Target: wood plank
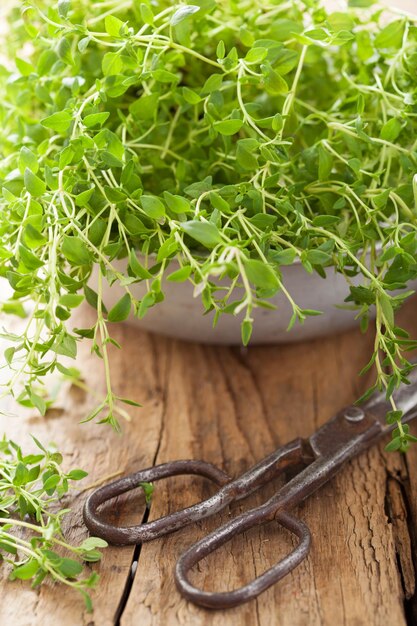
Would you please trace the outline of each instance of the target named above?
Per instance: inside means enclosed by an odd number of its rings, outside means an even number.
[[[119,467],[128,472],[156,461],[189,456],[205,458],[236,474],[279,444],[297,435],[306,435],[340,406],[355,397],[367,381],[357,381],[356,374],[366,357],[371,341],[355,332],[303,345],[254,348],[243,352],[236,349],[201,347],[138,333],[127,327],[117,327],[116,338],[124,344],[123,358],[114,353],[115,386],[125,395],[136,395],[146,402],[122,439],[94,425],[78,426],[78,420],[88,411],[91,400],[72,391],[65,395],[65,412],[54,418],[0,422],[7,434],[27,443],[27,430],[56,441],[72,465],[91,465],[91,481]],[[218,622],[275,624],[277,610],[282,624],[322,623],[352,623],[365,618],[368,624],[388,619],[390,623],[405,624],[400,578],[396,563],[395,544],[402,554],[408,595],[413,592],[414,571],[403,496],[393,493],[400,480],[407,483],[415,516],[415,480],[406,471],[405,464],[397,457],[374,449],[357,460],[334,482],[301,507],[300,514],[311,526],[316,546],[310,559],[286,580],[255,602],[227,613],[213,614],[186,604],[173,589],[172,568],[175,557],[213,522],[143,547],[138,569],[122,623],[193,623]],[[281,532],[271,526],[233,542],[226,552],[201,567],[204,585],[234,587],[268,566],[286,551]],[[19,622],[13,601],[17,585],[5,583],[0,611],[0,623],[32,623],[53,624],[58,618],[63,624],[92,623],[71,592],[60,590],[60,604],[54,602],[55,590],[44,586],[39,594],[19,584]],[[128,575],[134,550],[111,548],[106,553],[101,569],[102,584],[96,598],[95,623],[112,624]],[[153,517],[208,495],[209,488],[195,480],[158,487],[152,511]],[[102,388],[102,377],[91,357],[84,353],[81,358],[90,386]],[[75,500],[70,535],[79,538],[85,533],[79,517],[84,494]],[[140,520],[142,513],[133,502],[118,515],[125,524]],[[388,476],[393,512],[387,525],[384,507]],[[132,366],[139,351],[141,355],[140,377]],[[414,451],[406,458],[409,465],[417,460]],[[408,307],[410,318],[415,318],[413,304]],[[241,503],[232,512],[244,510]]]
[[[362,337],[357,331],[304,344],[240,349],[206,347],[153,336],[125,326],[115,326],[114,336],[124,346],[121,354],[115,349],[112,356],[114,385],[121,395],[138,398],[144,403],[121,437],[95,424],[78,425],[79,420],[89,412],[93,399],[73,389],[63,389],[59,408],[44,420],[29,415],[13,419],[0,417],[0,425],[7,434],[30,448],[29,431],[45,441],[52,440],[63,450],[67,465],[88,467],[90,483],[118,470],[126,472],[174,458],[206,458],[235,475],[278,446],[299,435],[307,435],[341,406],[356,397],[368,382],[356,376],[369,354],[373,336]],[[142,548],[138,567],[120,624],[221,624],[277,624],[277,614],[280,626],[383,624],[405,625],[404,594],[412,598],[407,605],[409,616],[415,614],[414,602],[416,538],[413,530],[417,517],[417,449],[404,458],[383,452],[380,446],[353,462],[336,479],[298,509],[298,513],[312,528],[314,545],[310,558],[289,577],[254,602],[228,612],[212,613],[187,604],[176,592],[171,572],[178,554],[220,520],[210,520]],[[113,625],[126,585],[130,587],[130,568],[135,552],[132,548],[109,548],[99,569],[102,576],[92,616],[85,613],[82,601],[70,590],[46,586],[36,593],[23,584],[7,582],[2,568],[0,623],[25,626],[30,624]],[[234,540],[225,550],[201,565],[197,580],[207,588],[233,588],[273,564],[292,544],[292,539],[273,524]],[[157,487],[151,512],[152,518],[207,496],[212,488],[197,479],[177,479]],[[103,377],[97,362],[84,345],[79,359],[88,385],[103,394]],[[117,523],[137,523],[142,519],[143,507],[131,499],[111,507]],[[86,493],[74,497],[68,531],[71,539],[80,540],[86,535],[80,512]],[[235,506],[221,516],[223,520],[266,498],[272,487],[263,494]],[[414,300],[402,314],[415,335],[417,328]],[[85,325],[91,312],[82,310]]]

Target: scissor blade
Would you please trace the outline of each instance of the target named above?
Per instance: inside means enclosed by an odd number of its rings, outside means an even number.
[[[397,409],[403,412],[402,423],[408,422],[417,416],[417,367],[414,368],[408,377],[410,384],[403,384],[393,395]],[[397,425],[390,425],[386,423],[386,416],[388,412],[392,410],[392,405],[383,392],[377,392],[361,407],[364,411],[370,413],[379,420],[384,431],[387,432],[391,431]]]

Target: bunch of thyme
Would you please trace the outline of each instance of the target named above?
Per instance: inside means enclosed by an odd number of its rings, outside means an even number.
[[[347,306],[357,310],[363,331],[368,327],[371,309],[376,311],[374,351],[367,367],[375,368],[375,388],[385,389],[388,397],[406,380],[412,366],[405,353],[417,345],[395,321],[395,312],[411,292],[409,285],[417,276],[417,21],[411,16],[387,11],[367,0],[351,0],[351,10],[331,12],[315,0],[248,0],[224,2],[201,0],[177,6],[165,1],[61,0],[54,4],[41,0],[30,0],[12,13],[12,31],[7,41],[14,67],[0,70],[0,131],[2,191],[0,221],[0,274],[8,279],[14,295],[1,306],[7,312],[23,316],[27,301],[34,303],[23,336],[7,335],[12,344],[5,357],[13,373],[7,389],[14,390],[23,374],[27,383],[16,393],[19,401],[39,406],[36,383],[47,373],[61,366],[59,355],[75,356],[78,338],[89,337],[106,367],[107,397],[89,419],[107,409],[103,420],[116,427],[119,402],[112,391],[107,346],[111,340],[109,323],[126,319],[132,310],[139,318],[164,298],[163,280],[192,282],[207,312],[214,312],[214,324],[222,314],[242,315],[242,343],[249,343],[255,307],[271,307],[270,298],[281,290],[293,310],[290,326],[320,312],[298,307],[279,269],[299,259],[307,273],[318,272],[324,279],[330,267],[341,273],[351,285]],[[98,310],[93,328],[70,330],[65,321],[84,298]],[[102,280],[121,283],[126,293],[110,312],[102,304]],[[399,422],[392,447],[405,450],[410,440],[394,403],[389,419]],[[147,286],[146,295],[138,302],[131,293],[131,284],[141,281]],[[100,267],[98,292],[92,290],[88,283],[93,264]],[[116,270],[113,259],[128,257],[127,274]],[[360,287],[350,283],[357,274],[363,278]],[[219,286],[218,277],[229,279],[227,287]],[[180,270],[169,268],[174,258],[180,263]]]

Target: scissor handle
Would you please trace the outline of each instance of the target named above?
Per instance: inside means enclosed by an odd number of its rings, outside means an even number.
[[[107,501],[131,490],[141,487],[141,483],[154,482],[174,475],[197,475],[207,478],[221,487],[230,481],[230,477],[224,472],[210,463],[191,460],[180,460],[162,464],[142,470],[117,480],[95,490],[86,500],[83,511],[84,522],[91,533],[102,538],[115,545],[129,545],[151,540],[169,533],[204,516],[204,508],[212,506],[210,499],[198,504],[181,510],[148,523],[129,527],[119,527],[103,521],[99,516],[97,511],[99,506]]]
[[[303,440],[297,439],[276,450],[233,481],[221,470],[208,462],[189,460],[173,461],[143,470],[117,480],[94,491],[86,500],[83,513],[85,523],[91,533],[102,538],[115,545],[123,545],[136,544],[163,536],[194,522],[218,513],[231,502],[245,497],[277,476],[287,468],[300,462],[303,456]],[[163,478],[182,474],[201,475],[213,481],[221,487],[218,492],[205,500],[145,524],[126,527],[119,527],[103,521],[98,514],[98,507],[105,502],[128,491],[140,487],[140,483],[157,481]]]
[[[197,563],[230,540],[234,536],[242,533],[255,526],[268,522],[268,505],[254,509],[235,518],[194,544],[183,553],[177,562],[175,570],[175,579],[178,590],[186,599],[206,608],[219,609],[231,608],[255,598],[288,574],[306,558],[309,552],[311,541],[310,530],[306,524],[286,512],[281,511],[275,515],[275,520],[282,526],[297,536],[300,540],[299,544],[286,556],[274,566],[247,584],[235,590],[227,592],[209,592],[198,588],[191,583],[188,576],[191,568]]]

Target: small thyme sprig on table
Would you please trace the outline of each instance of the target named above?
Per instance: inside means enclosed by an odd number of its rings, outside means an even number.
[[[13,12],[8,47],[12,67],[0,72],[1,161],[0,274],[7,278],[14,295],[1,306],[8,313],[23,315],[28,302],[33,306],[24,331],[20,336],[4,332],[11,343],[5,355],[12,374],[5,391],[13,391],[20,402],[44,408],[45,404],[37,391],[38,381],[56,368],[67,374],[60,355],[75,357],[79,338],[91,338],[94,350],[104,361],[107,389],[105,400],[87,417],[117,426],[123,400],[114,396],[110,378],[110,323],[126,319],[132,310],[139,318],[164,298],[164,281],[190,281],[216,324],[221,314],[241,315],[243,344],[250,342],[255,307],[271,307],[270,297],[281,291],[292,306],[290,326],[320,312],[299,307],[282,277],[281,267],[296,262],[325,278],[332,268],[342,274],[351,288],[346,307],[356,310],[364,332],[376,310],[374,351],[369,364],[375,370],[375,388],[385,389],[388,397],[406,380],[412,366],[406,354],[417,345],[395,321],[396,311],[411,293],[410,284],[417,276],[417,23],[413,16],[382,9],[370,0],[351,1],[352,9],[332,12],[315,0],[218,2],[208,0],[176,5],[160,0],[154,2],[66,0],[55,3],[31,0]],[[69,314],[85,299],[98,311],[92,328],[70,330]],[[126,293],[109,312],[103,304],[103,282],[120,282]],[[409,441],[394,402],[392,415],[398,423],[395,439],[398,449],[406,449]],[[137,302],[130,287],[138,281],[146,285],[146,295]],[[97,291],[88,283],[93,266],[100,268]],[[126,257],[127,272],[118,271],[113,261]],[[363,282],[359,286],[351,280],[359,275]]]
[[[62,521],[69,509],[59,507],[59,500],[68,492],[70,483],[84,478],[88,473],[78,468],[65,472],[61,469],[62,455],[55,450],[45,448],[37,439],[33,438],[39,450],[36,454],[24,454],[16,443],[3,437],[0,443],[0,562],[4,561],[11,568],[9,580],[30,580],[33,587],[37,587],[46,579],[67,585],[79,591],[84,597],[88,611],[93,609],[88,590],[93,588],[98,582],[98,575],[94,572],[85,573],[85,562],[96,562],[102,557],[99,548],[107,547],[107,543],[100,538],[90,537],[77,546],[67,543],[62,530]]]

